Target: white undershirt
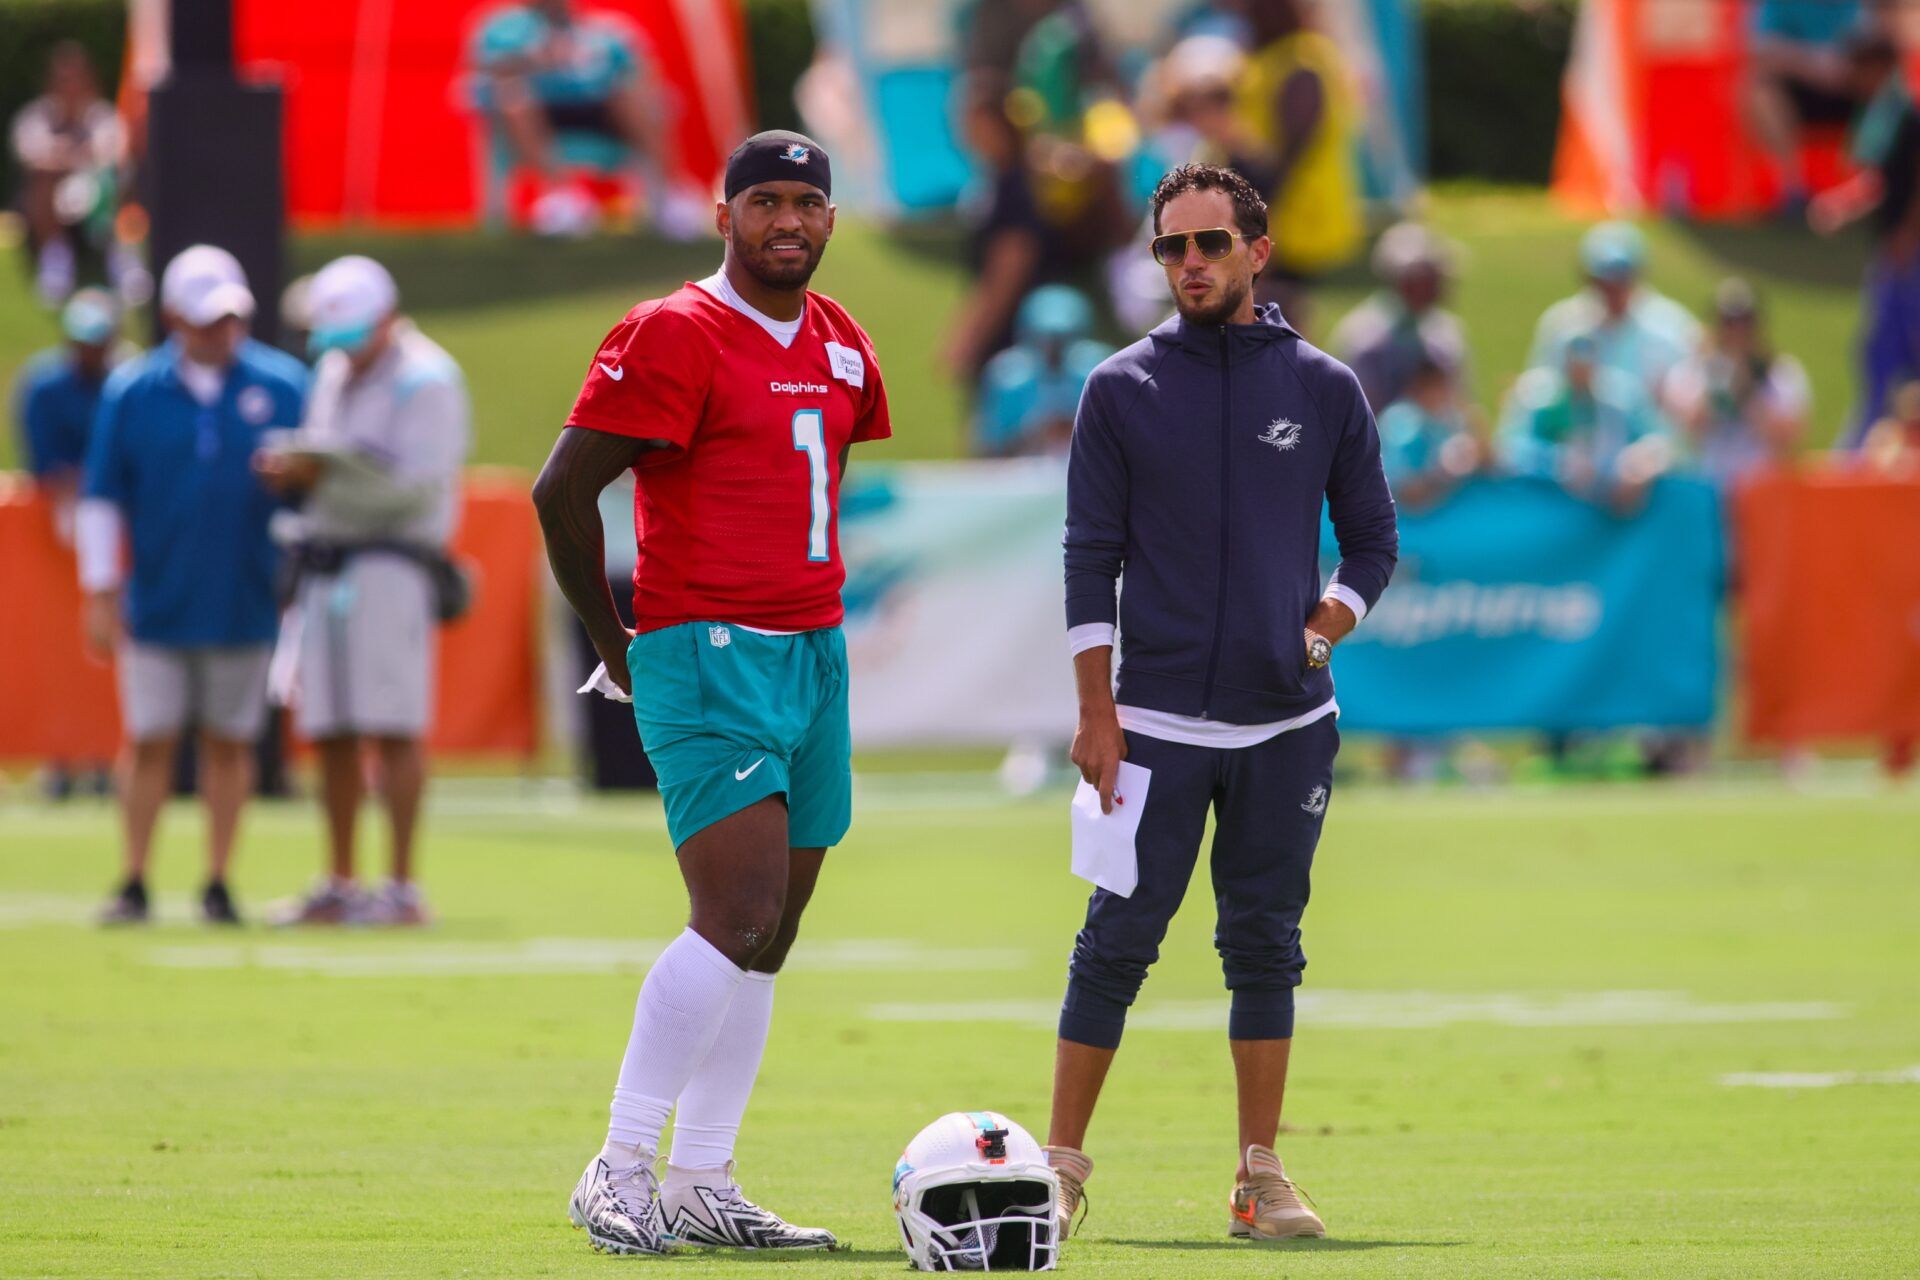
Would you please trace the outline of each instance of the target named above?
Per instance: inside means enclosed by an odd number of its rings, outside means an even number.
[[[791,321],[782,321],[771,318],[747,303],[732,286],[723,270],[695,284],[711,295],[756,323],[784,348],[791,347],[797,336],[805,318],[804,303],[801,316]]]
[[[1160,740],[1219,749],[1238,749],[1252,746],[1338,713],[1337,702],[1331,698],[1299,716],[1279,721],[1256,724],[1238,724],[1120,704],[1115,707],[1123,729]],[[1071,655],[1096,647],[1114,645],[1116,630],[1110,623],[1088,623],[1068,629],[1068,642]],[[1329,584],[1323,598],[1338,600],[1354,612],[1356,623],[1368,612],[1364,599],[1345,585],[1335,582]]]
[[[191,396],[202,406],[211,406],[219,400],[228,372],[225,368],[197,363],[182,356],[177,363],[178,375]]]

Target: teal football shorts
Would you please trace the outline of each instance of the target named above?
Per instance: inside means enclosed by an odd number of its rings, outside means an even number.
[[[851,820],[851,739],[848,702],[848,669],[844,635],[838,627],[784,635],[768,635],[723,623],[691,622],[635,635],[627,654],[641,741],[659,779],[670,836],[676,848],[701,830],[769,796],[785,796],[791,848],[830,847],[844,838]]]

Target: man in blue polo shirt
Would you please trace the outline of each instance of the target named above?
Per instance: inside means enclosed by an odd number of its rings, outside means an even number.
[[[65,343],[36,355],[21,373],[16,391],[15,407],[25,465],[39,487],[52,498],[64,541],[70,540],[71,518],[91,428],[114,355],[113,349],[120,327],[118,309],[111,295],[95,287],[77,291],[61,312]]]
[[[267,526],[277,501],[258,481],[251,464],[263,432],[299,425],[307,375],[300,363],[246,336],[255,305],[238,262],[223,249],[202,245],[183,250],[166,268],[161,299],[169,341],[109,377],[90,442],[76,528],[89,643],[99,656],[117,655],[123,724],[131,746],[131,766],[124,790],[126,878],[101,915],[104,923],[140,923],[149,917],[145,872],[157,816],[168,794],[178,738],[191,722],[202,732],[201,791],[209,819],[209,872],[201,912],[209,923],[239,922],[225,879],[241,809],[252,786],[252,744],[264,724],[268,664],[278,621],[274,592],[275,550]]]

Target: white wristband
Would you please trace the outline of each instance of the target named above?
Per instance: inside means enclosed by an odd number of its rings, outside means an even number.
[[[1067,634],[1070,656],[1076,656],[1083,651],[1100,646],[1114,646],[1116,629],[1112,623],[1088,623],[1070,628]]]
[[[85,498],[77,504],[75,519],[75,543],[81,589],[89,594],[117,589],[123,582],[122,551],[124,524],[120,511],[113,502],[99,498]]]
[[[1329,583],[1322,598],[1334,600],[1347,606],[1355,615],[1356,624],[1366,616],[1368,609],[1365,601],[1356,592],[1337,581]]]

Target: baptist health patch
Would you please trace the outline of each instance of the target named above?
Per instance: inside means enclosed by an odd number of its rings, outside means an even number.
[[[854,388],[864,388],[864,359],[859,351],[832,341],[827,341],[824,345],[829,359],[832,375],[836,379],[846,382]]]
[[[244,421],[253,426],[265,425],[273,415],[274,405],[272,395],[266,388],[258,386],[248,386],[239,393],[236,403],[237,410]]]

